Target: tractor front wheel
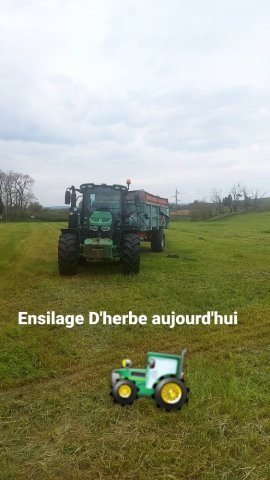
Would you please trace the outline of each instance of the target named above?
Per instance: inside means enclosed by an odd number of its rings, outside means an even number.
[[[123,241],[123,246],[122,259],[123,269],[124,273],[128,274],[133,273],[139,273],[140,269],[140,240],[138,236],[134,234],[125,234]]]
[[[181,409],[181,408],[187,401],[187,394],[188,390],[184,382],[178,379],[173,377],[169,377],[162,380],[158,383],[155,389],[155,399],[158,406],[167,410],[177,409]]]
[[[125,405],[132,404],[135,399],[137,395],[137,388],[133,382],[129,380],[125,379],[121,380],[120,380],[113,385],[112,391],[112,395],[115,401],[116,402],[122,405]]]
[[[60,275],[73,275],[77,273],[78,264],[77,245],[77,239],[76,235],[68,233],[64,233],[59,236],[58,251],[58,267]]]
[[[159,229],[161,230],[153,230],[151,236],[151,248],[153,252],[162,252],[164,251],[165,243],[165,234],[163,233],[163,229]]]

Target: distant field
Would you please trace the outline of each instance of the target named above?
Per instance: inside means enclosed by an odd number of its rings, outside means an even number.
[[[133,277],[123,277],[118,264],[81,267],[78,275],[70,278],[60,278],[57,269],[57,243],[61,223],[34,223],[0,224],[0,295],[1,333],[0,337],[1,429],[1,479],[6,480],[94,480],[99,479],[144,480],[165,479],[172,480],[266,480],[270,479],[269,462],[269,433],[270,370],[269,366],[270,270],[270,213],[258,213],[232,217],[213,222],[172,222],[168,231],[166,252],[159,254],[151,252],[147,243],[142,246],[141,273]],[[191,390],[189,404],[180,412],[167,413],[156,408],[154,401],[142,398],[126,409],[114,404],[108,394],[110,371],[120,365],[122,357],[132,358],[134,366],[144,367],[146,351],[178,352],[187,346],[186,379]],[[166,326],[81,326],[70,330],[64,327],[17,327],[17,315],[20,310],[38,314],[53,310],[58,313],[87,315],[89,311],[106,310],[110,314],[132,312],[150,317],[156,313],[204,313],[208,310],[217,310],[222,314],[238,311],[239,326],[180,326],[170,329]]]

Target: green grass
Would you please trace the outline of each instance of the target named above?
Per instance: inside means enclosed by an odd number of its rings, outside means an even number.
[[[159,254],[152,253],[147,243],[142,246],[141,273],[133,278],[123,276],[118,265],[100,265],[81,267],[78,276],[60,279],[57,269],[57,240],[61,223],[0,224],[0,302],[1,326],[0,344],[1,420],[1,478],[8,480],[90,480],[94,479],[255,480],[269,480],[269,425],[268,414],[270,395],[269,373],[270,259],[270,213],[256,213],[205,223],[173,222],[168,230],[166,252]],[[180,412],[168,413],[156,408],[154,401],[142,398],[126,409],[114,404],[108,394],[110,371],[119,365],[122,358],[132,358],[134,366],[144,367],[148,350],[175,353],[187,346],[189,351],[186,363],[186,380],[191,389],[189,404]],[[16,325],[19,310],[39,314],[54,310],[58,313],[87,315],[89,311],[105,310],[111,314],[132,312],[145,315],[177,313],[203,313],[212,309],[228,315],[237,309],[239,325],[235,326],[177,326],[173,329],[163,326],[83,326],[72,329],[51,326],[25,327]]]

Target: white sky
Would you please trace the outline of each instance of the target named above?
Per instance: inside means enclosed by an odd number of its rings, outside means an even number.
[[[0,0],[0,169],[29,173],[35,180],[34,193],[43,205],[62,205],[65,187],[86,182],[125,183],[126,178],[132,178],[132,188],[141,188],[162,196],[173,196],[176,187],[182,192],[181,201],[207,198],[214,187],[227,194],[235,182],[239,181],[252,189],[257,188],[269,195],[270,147],[270,2],[265,0],[203,0],[50,0]]]

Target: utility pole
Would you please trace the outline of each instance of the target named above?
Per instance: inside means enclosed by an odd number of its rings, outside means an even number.
[[[179,200],[178,202],[178,195],[182,193],[183,192],[179,192],[177,188],[176,186],[175,194],[170,198],[175,198],[175,201],[176,209],[177,207],[180,202]]]

